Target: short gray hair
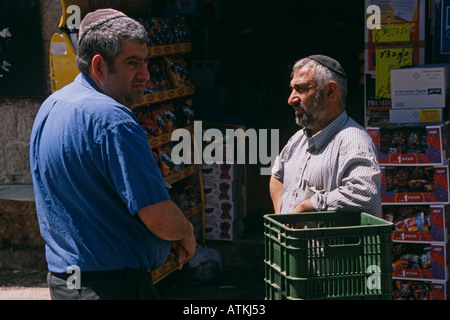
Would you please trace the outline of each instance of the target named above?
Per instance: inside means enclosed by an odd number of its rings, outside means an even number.
[[[108,21],[88,31],[87,31],[77,49],[76,64],[79,70],[89,76],[89,71],[93,57],[98,54],[104,58],[109,68],[114,69],[114,60],[120,52],[123,42],[127,40],[135,41],[141,43],[148,43],[149,39],[148,34],[143,25],[131,18],[127,17],[122,17]]]
[[[322,65],[314,60],[307,58],[303,58],[295,63],[293,67],[291,76],[293,77],[296,72],[301,69],[304,68],[312,69],[314,72],[314,80],[317,81],[318,87],[321,92],[329,82],[334,81],[338,84],[338,88],[339,100],[342,106],[346,107],[347,93],[348,95],[347,81],[344,77]]]

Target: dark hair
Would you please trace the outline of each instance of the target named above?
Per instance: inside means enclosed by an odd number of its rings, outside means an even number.
[[[149,39],[148,34],[143,25],[131,18],[127,17],[120,17],[104,23],[90,30],[84,35],[83,40],[78,46],[77,50],[76,63],[79,70],[89,76],[89,71],[93,57],[98,54],[104,58],[109,68],[114,70],[114,61],[121,49],[123,42],[127,40],[135,41],[141,43],[148,43]]]

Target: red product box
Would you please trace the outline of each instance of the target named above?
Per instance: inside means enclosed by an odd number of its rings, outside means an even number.
[[[392,234],[392,241],[398,241],[425,242],[441,242],[446,243],[448,239],[449,209],[449,205],[382,205],[383,218],[394,223],[394,230]]]
[[[437,280],[446,281],[448,278],[447,255],[447,249],[446,244],[428,243],[424,244],[406,243],[393,243],[392,250],[392,276],[394,279],[427,280]]]
[[[449,158],[450,154],[449,131],[449,122],[437,122],[435,123],[383,123],[377,124],[367,127],[368,132],[372,138],[376,146],[380,164],[399,165],[413,165],[417,164],[432,165],[443,165]]]
[[[447,164],[442,166],[381,166],[380,168],[382,173],[381,200],[383,204],[431,204],[440,203],[444,204],[449,202],[449,168]]]
[[[447,282],[443,281],[421,281],[403,280],[393,279],[393,300],[446,300],[448,287],[447,286]]]

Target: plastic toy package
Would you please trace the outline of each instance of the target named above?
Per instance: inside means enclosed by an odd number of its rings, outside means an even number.
[[[411,165],[415,164],[428,165],[442,165],[446,163],[450,155],[450,140],[449,121],[444,122],[399,123],[380,123],[367,127],[368,132],[372,138],[376,146],[380,164]]]
[[[434,171],[433,167],[415,166],[417,167],[392,167],[386,168],[385,182],[386,192],[404,193],[405,192],[433,192],[435,188],[434,181]]]
[[[431,246],[427,245],[417,245],[398,243],[393,244],[393,257],[392,268],[394,272],[397,269],[427,269],[431,268],[432,260],[431,252],[432,250]]]
[[[393,300],[433,300],[432,286],[429,282],[416,281],[394,280],[393,283]]]
[[[391,206],[387,208],[383,208],[383,215],[384,219],[394,223],[394,230],[399,231],[430,232],[431,226],[430,210],[429,206]]]
[[[392,277],[395,279],[416,280],[447,281],[448,277],[447,258],[447,249],[445,243],[395,243],[392,247]]]
[[[409,127],[405,127],[392,129],[382,128],[380,133],[381,147],[381,152],[385,154],[422,154],[426,153],[428,147],[427,140],[427,133],[425,127]]]

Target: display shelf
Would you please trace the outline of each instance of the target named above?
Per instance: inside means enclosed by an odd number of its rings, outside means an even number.
[[[171,248],[171,251],[169,255],[163,264],[157,269],[153,271],[152,272],[152,279],[154,284],[155,284],[170,274],[174,271],[177,270],[177,264],[175,260],[175,256]]]
[[[142,100],[133,107],[133,109],[143,106],[155,103],[162,102],[182,97],[194,94],[195,92],[195,86],[191,85],[192,86],[181,87],[153,93],[144,95]]]
[[[171,138],[172,132],[170,132],[159,136],[155,137],[149,139],[149,143],[152,148],[158,147],[171,141]],[[183,128],[187,130],[191,133],[192,134],[194,130],[194,126],[192,125],[188,126]]]
[[[191,50],[191,43],[186,42],[188,43],[180,43],[167,45],[159,46],[155,46],[149,47],[149,51],[151,59],[152,58],[166,56],[168,55],[181,54],[189,53]]]
[[[184,215],[188,218],[190,218],[200,213],[202,213],[203,209],[203,203],[200,203],[196,205],[195,206],[184,211]]]
[[[173,174],[166,177],[164,177],[164,179],[167,183],[172,184],[177,182],[185,178],[201,171],[201,165],[197,164],[193,164]]]

